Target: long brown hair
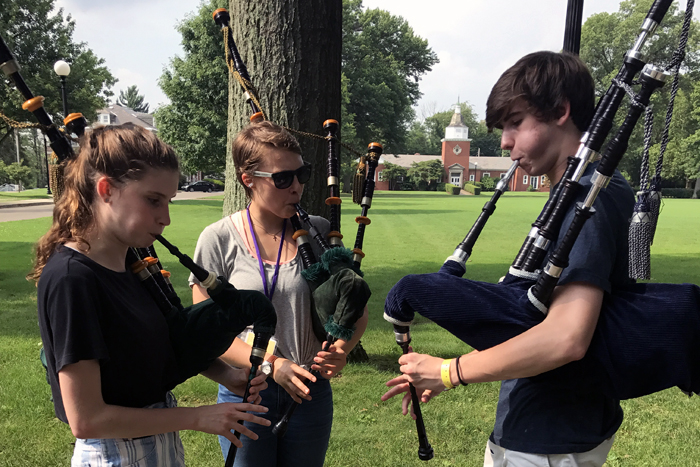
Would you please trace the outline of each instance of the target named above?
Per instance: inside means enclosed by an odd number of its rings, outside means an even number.
[[[267,149],[276,148],[285,149],[301,155],[301,148],[297,140],[284,128],[269,121],[263,121],[252,123],[243,129],[236,137],[232,145],[232,153],[237,179],[244,188],[247,198],[251,198],[252,190],[243,183],[242,175],[247,173],[250,177],[258,168]]]
[[[38,281],[46,263],[58,246],[70,241],[80,242],[89,245],[85,237],[94,225],[94,213],[93,208],[96,195],[96,181],[101,176],[107,176],[115,186],[120,186],[128,182],[141,179],[149,169],[160,169],[179,170],[179,163],[173,149],[150,132],[133,124],[128,123],[123,125],[109,126],[97,128],[86,134],[80,139],[80,150],[78,156],[68,162],[65,171],[64,190],[53,211],[53,223],[50,229],[37,243],[35,264],[31,273],[27,275],[27,279]]]

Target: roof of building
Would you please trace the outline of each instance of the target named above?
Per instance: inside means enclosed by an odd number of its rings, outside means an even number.
[[[478,157],[474,156],[470,156],[469,161],[470,168],[477,168],[481,170],[492,170],[507,171],[511,166],[513,161],[508,157],[488,157],[484,156]]]
[[[459,104],[455,107],[455,109],[449,125],[447,126],[450,127],[466,127],[466,126],[463,121]]]
[[[132,109],[115,104],[103,109],[98,110],[97,115],[107,113],[112,115],[112,124],[119,125],[119,124],[130,123],[143,127],[151,131],[156,131],[154,122],[154,118],[152,114],[144,113],[135,111]]]
[[[420,162],[429,161],[437,159],[440,160],[442,155],[433,155],[411,154],[400,154],[396,155],[392,154],[384,154],[380,157],[379,164],[382,164],[387,162],[398,165],[402,167],[409,168],[413,162]]]
[[[469,156],[469,169],[477,169],[485,171],[491,170],[496,171],[507,171],[513,162],[507,157],[503,157]],[[409,168],[413,162],[420,162],[441,159],[441,155],[405,154],[383,154],[379,160],[379,164],[383,164],[387,162],[398,165],[402,167]]]

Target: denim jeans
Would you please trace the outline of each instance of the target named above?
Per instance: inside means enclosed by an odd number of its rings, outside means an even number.
[[[312,400],[303,402],[298,406],[290,419],[286,435],[280,438],[271,432],[272,428],[293,401],[283,388],[268,377],[268,388],[261,393],[262,399],[261,405],[269,408],[269,412],[262,414],[255,414],[272,421],[271,427],[245,423],[245,425],[258,435],[259,439],[254,441],[242,435],[243,448],[237,450],[235,461],[236,467],[290,467],[302,465],[306,467],[322,467],[324,462],[332,425],[333,411],[332,391],[329,381],[319,376],[316,383],[307,382]],[[218,402],[242,402],[242,398],[230,392],[224,386],[219,386]],[[228,455],[230,443],[226,438],[218,436],[224,458]]]

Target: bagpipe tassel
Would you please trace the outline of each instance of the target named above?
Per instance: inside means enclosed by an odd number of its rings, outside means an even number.
[[[653,216],[651,209],[650,197],[648,192],[643,191],[638,193],[638,200],[634,207],[633,213],[629,229],[629,277],[633,279],[650,279],[650,247],[652,242],[654,229]]]

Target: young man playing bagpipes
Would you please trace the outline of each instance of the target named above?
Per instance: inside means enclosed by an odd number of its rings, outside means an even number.
[[[623,417],[619,401],[582,385],[577,388],[575,371],[569,363],[583,358],[593,338],[605,293],[628,282],[628,227],[634,204],[634,193],[617,170],[608,187],[600,193],[594,205],[596,213],[585,225],[570,255],[569,265],[561,276],[546,318],[524,332],[500,344],[481,351],[473,351],[449,362],[448,385],[442,376],[443,359],[416,353],[404,354],[399,360],[403,375],[388,382],[392,387],[381,399],[387,399],[407,390],[411,381],[425,403],[449,387],[470,383],[502,381],[494,429],[487,446],[484,465],[503,466],[601,466],[605,461]],[[576,153],[581,138],[594,112],[594,82],[584,63],[575,55],[549,52],[537,52],[524,57],[502,75],[492,90],[487,103],[486,122],[489,128],[503,129],[501,145],[530,177],[545,175],[552,181],[552,192],[566,170],[568,157]],[[590,178],[598,164],[589,165],[580,181],[582,186],[576,201],[582,201],[590,186]],[[574,204],[568,208],[559,237],[548,251],[554,251],[573,219]],[[405,394],[402,413],[408,413],[410,396]],[[498,308],[494,306],[493,315],[498,327]]]

